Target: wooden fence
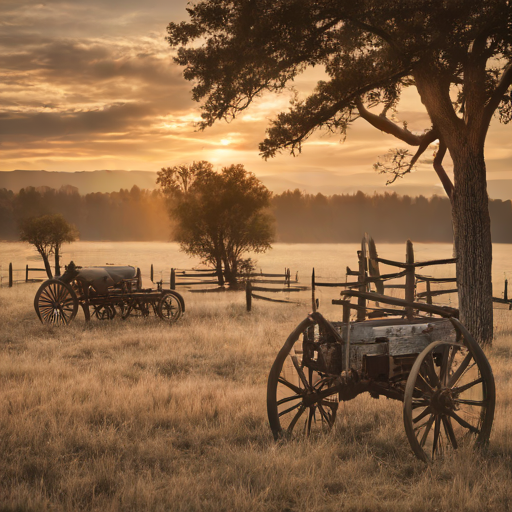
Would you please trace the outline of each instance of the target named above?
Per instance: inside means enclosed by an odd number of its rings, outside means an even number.
[[[14,284],[17,284],[31,282],[39,282],[43,281],[47,279],[46,272],[46,268],[32,268],[27,264],[25,268],[19,269],[14,269],[12,263],[9,263],[7,279],[7,286],[12,288]],[[43,278],[30,278],[29,275],[30,272],[44,272],[45,274]],[[15,272],[18,276],[20,272],[24,272],[26,278],[22,279],[14,279]],[[3,275],[0,281],[0,286],[6,286],[3,282]]]

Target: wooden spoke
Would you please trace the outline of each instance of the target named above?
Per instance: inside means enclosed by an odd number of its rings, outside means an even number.
[[[436,373],[434,365],[433,355],[429,353],[429,357],[425,360],[426,374],[427,377],[430,382],[431,387],[435,389],[436,388],[440,385],[439,379]]]
[[[452,418],[460,424],[460,425],[473,433],[478,433],[481,431],[480,430],[466,421],[453,411],[450,411],[449,414]]]
[[[306,390],[310,390],[311,388],[301,367],[298,362],[297,356],[293,355],[295,356],[291,356],[291,359],[297,373],[303,385]]]
[[[458,448],[458,444],[452,426],[450,417],[443,415],[442,418],[444,428],[447,436],[453,448],[456,449]]]
[[[474,386],[483,382],[483,380],[481,377],[471,382],[459,387],[453,388],[453,392],[456,394],[459,394],[473,387]]]
[[[435,419],[434,428],[434,432],[432,450],[432,459],[434,459],[438,451],[440,451],[437,446],[440,446],[440,430],[441,422],[439,416],[436,416]]]
[[[463,361],[461,363],[459,367],[458,367],[450,378],[447,384],[447,387],[453,387],[458,381],[467,368],[470,362],[473,358],[472,354],[468,353],[465,357]]]
[[[485,401],[474,400],[464,399],[454,399],[454,402],[458,404],[468,405],[470,406],[483,407],[485,406],[487,402]]]
[[[280,417],[293,411],[300,407],[303,407],[302,403],[299,403],[279,413],[279,415]]]
[[[424,447],[425,444],[433,423],[435,419],[435,415],[431,415],[431,416],[426,424],[426,428],[423,434],[420,443],[420,447]]]
[[[306,408],[301,404],[299,404],[299,410],[293,419],[290,423],[287,430],[290,434],[295,426],[295,425],[304,412]]]
[[[302,400],[303,396],[299,395],[292,395],[294,396],[286,397],[278,401],[277,404],[279,406],[292,401],[295,400]]]
[[[278,382],[286,386],[293,391],[298,394],[302,394],[304,390],[287,381],[285,378],[281,377],[279,377]]]
[[[431,414],[431,409],[430,407],[426,407],[424,411],[423,411],[417,416],[413,419],[413,423],[416,423],[420,421],[428,415]]]

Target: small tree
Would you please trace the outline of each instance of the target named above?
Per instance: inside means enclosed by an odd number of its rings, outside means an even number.
[[[176,223],[174,236],[185,253],[201,257],[204,262],[214,266],[219,277],[219,284],[224,285],[224,277],[229,284],[236,287],[238,283],[237,275],[244,263],[244,254],[250,251],[259,253],[268,250],[274,234],[273,219],[267,211],[271,195],[267,188],[251,173],[247,172],[241,164],[223,168],[220,173],[215,172],[211,164],[203,161],[192,165],[163,169],[159,174],[158,182],[169,196],[169,213]],[[182,180],[183,174],[189,177],[185,184]]]
[[[55,259],[55,275],[60,276],[60,250],[62,243],[75,241],[79,234],[74,225],[68,223],[61,214],[53,214],[30,218],[22,220],[20,224],[20,240],[33,244],[41,256],[43,260],[47,274],[49,278],[53,277],[49,261],[49,256],[53,254]]]

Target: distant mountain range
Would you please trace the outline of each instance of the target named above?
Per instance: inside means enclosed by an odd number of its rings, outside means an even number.
[[[427,197],[434,195],[444,196],[444,190],[439,186],[417,184],[403,181],[390,187],[385,186],[385,179],[373,173],[363,173],[341,176],[321,170],[317,172],[299,172],[257,176],[274,193],[297,189],[313,194],[320,193],[326,195],[355,193],[359,190],[369,195],[376,193],[383,194],[387,192],[413,196],[423,195]],[[130,189],[135,185],[142,189],[156,189],[156,172],[146,171],[103,170],[74,172],[59,172],[16,170],[0,172],[0,189],[4,188],[16,192],[31,185],[36,188],[47,187],[58,189],[69,186],[76,187],[82,195],[97,192],[113,192],[122,189]],[[488,180],[488,195],[493,199],[512,200],[512,179]]]

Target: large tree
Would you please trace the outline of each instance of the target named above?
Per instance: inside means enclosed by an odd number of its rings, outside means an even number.
[[[492,291],[491,274],[492,252],[484,154],[484,144],[491,119],[495,112],[506,122],[511,119],[512,47],[511,3],[507,0],[205,0],[187,8],[191,21],[168,25],[170,46],[179,47],[176,61],[185,68],[184,77],[195,82],[193,98],[203,103],[201,129],[212,125],[216,120],[233,118],[263,92],[284,90],[308,67],[320,66],[326,76],[305,100],[294,100],[289,111],[281,114],[272,122],[260,147],[265,159],[286,148],[294,154],[314,131],[321,128],[345,135],[350,123],[359,117],[418,150],[408,162],[404,152],[397,152],[393,172],[404,174],[432,142],[440,141],[434,167],[451,201],[458,264],[457,271],[461,317],[472,333],[484,343],[492,340]],[[422,133],[414,133],[392,121],[387,114],[397,106],[402,89],[416,86],[431,122]],[[447,176],[442,163],[447,149],[450,153],[454,169],[454,184]],[[376,115],[372,110],[380,105],[381,113]]]
[[[48,278],[52,278],[52,272],[49,260],[50,255],[54,254],[55,270],[55,275],[60,277],[60,250],[63,243],[75,241],[78,236],[78,232],[74,225],[68,223],[61,214],[54,214],[37,217],[33,217],[25,219],[20,222],[20,240],[33,244],[43,259]]]
[[[190,165],[177,166],[163,169],[158,173],[157,182],[168,196],[168,204],[171,217],[175,222],[174,237],[186,253],[201,257],[203,261],[211,265],[216,269],[220,284],[224,285],[224,277],[231,286],[236,287],[238,281],[237,277],[244,260],[243,256],[248,252],[263,252],[269,249],[274,234],[273,219],[267,211],[271,195],[267,188],[251,173],[247,172],[242,165],[233,165],[223,168],[220,173],[213,170],[213,166],[204,160]]]

